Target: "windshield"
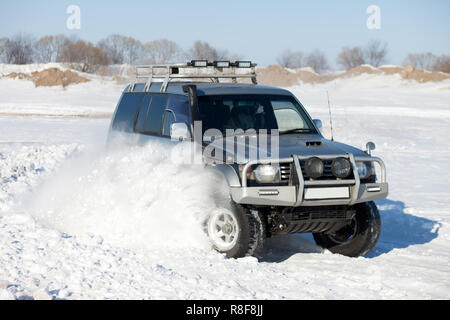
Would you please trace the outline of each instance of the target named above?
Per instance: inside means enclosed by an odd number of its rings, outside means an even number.
[[[262,129],[273,130],[279,130],[280,134],[297,133],[317,133],[313,125],[303,108],[293,97],[285,96],[251,95],[225,95],[221,96],[199,96],[199,117],[202,122],[203,132],[209,129],[217,129],[225,133],[228,128],[233,130],[242,129],[246,131],[250,129],[254,129],[258,131]]]

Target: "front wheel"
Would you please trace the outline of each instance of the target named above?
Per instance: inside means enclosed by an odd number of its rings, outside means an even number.
[[[206,224],[208,236],[216,250],[222,253],[225,253],[228,258],[238,258],[246,256],[257,256],[262,249],[265,236],[265,225],[261,214],[256,210],[248,209],[232,202],[231,209],[222,208],[215,211],[209,216]]]
[[[355,205],[356,213],[350,224],[349,224],[333,233],[316,233],[312,235],[318,245],[335,253],[351,257],[356,257],[363,256],[370,252],[375,246],[378,241],[381,231],[381,221],[379,212],[374,202],[369,202]]]

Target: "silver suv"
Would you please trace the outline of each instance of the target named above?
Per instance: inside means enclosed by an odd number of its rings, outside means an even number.
[[[109,142],[116,134],[133,136],[135,141],[142,143],[156,139],[165,139],[178,142],[193,141],[200,147],[204,164],[218,173],[228,185],[231,204],[229,208],[210,213],[205,225],[205,230],[215,248],[229,257],[257,256],[262,248],[265,238],[294,233],[312,233],[318,245],[333,252],[353,257],[363,256],[373,249],[379,239],[381,228],[380,216],[374,200],[385,198],[388,193],[385,165],[381,159],[370,155],[375,145],[369,142],[365,151],[324,138],[320,131],[321,121],[312,119],[293,94],[283,89],[258,85],[256,79],[256,65],[246,61],[231,62],[225,61],[193,61],[184,64],[136,66],[136,78],[125,89],[114,114],[110,127]],[[238,79],[247,79],[249,83],[238,83]]]

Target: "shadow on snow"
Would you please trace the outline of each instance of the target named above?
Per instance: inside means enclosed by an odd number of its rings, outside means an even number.
[[[404,203],[400,201],[394,201],[387,199],[375,201],[381,214],[382,230],[380,238],[376,246],[365,258],[374,258],[390,252],[395,249],[403,249],[410,246],[424,244],[429,242],[438,237],[440,225],[438,222],[406,213]],[[323,249],[316,245],[311,234],[293,234],[286,236],[279,236],[267,239],[264,252],[261,259],[262,262],[281,262],[296,254],[324,253]]]

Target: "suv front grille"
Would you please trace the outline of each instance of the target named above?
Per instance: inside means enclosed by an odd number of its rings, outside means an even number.
[[[291,164],[289,163],[280,163],[281,177],[281,181],[284,182],[289,182],[291,175]]]

